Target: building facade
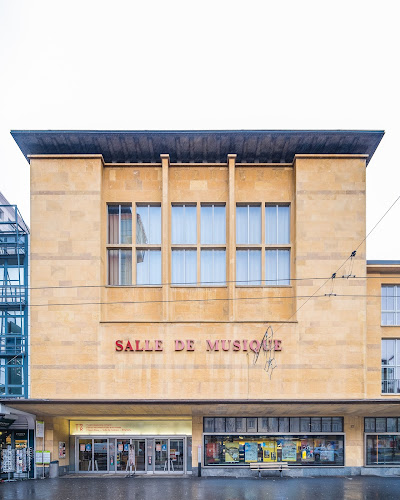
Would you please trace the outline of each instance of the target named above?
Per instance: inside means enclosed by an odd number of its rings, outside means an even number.
[[[288,462],[290,475],[333,473],[376,473],[400,463],[400,415],[397,370],[398,327],[400,319],[399,263],[366,263],[365,193],[366,167],[384,133],[380,132],[328,131],[112,132],[13,132],[14,138],[31,165],[31,256],[31,399],[8,403],[44,421],[45,437],[36,441],[67,471],[125,473],[132,468],[138,473],[228,475],[251,474],[249,464]]]

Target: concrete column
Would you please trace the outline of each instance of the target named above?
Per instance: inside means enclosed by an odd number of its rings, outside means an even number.
[[[169,171],[170,159],[168,154],[161,154],[162,172],[162,203],[161,207],[162,215],[162,264],[163,302],[163,321],[169,321],[169,304],[165,301],[169,300],[170,279],[171,279],[169,270],[170,268],[169,264],[170,260],[170,233],[169,229],[170,225],[169,216],[170,212],[169,208]]]
[[[228,221],[227,249],[228,255],[228,265],[227,272],[228,288],[229,308],[229,321],[235,321],[235,303],[234,299],[236,295],[236,289],[234,281],[236,276],[235,261],[236,263],[235,254],[236,251],[235,246],[236,242],[235,219],[236,212],[235,193],[235,174],[236,154],[228,154],[228,168],[229,190],[229,196],[227,209]]]

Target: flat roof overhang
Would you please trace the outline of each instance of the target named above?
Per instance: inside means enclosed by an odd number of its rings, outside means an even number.
[[[145,418],[164,417],[187,417],[203,415],[212,416],[325,416],[341,416],[346,415],[369,416],[399,416],[400,408],[400,399],[389,399],[353,400],[225,400],[188,400],[184,401],[174,400],[60,400],[3,400],[2,402],[9,407],[42,416],[57,417],[63,417],[69,419],[125,419],[141,417]]]
[[[237,163],[292,163],[296,155],[367,155],[367,164],[370,160],[384,135],[384,131],[326,130],[257,130],[149,131],[46,131],[12,130],[11,134],[27,160],[30,155],[102,155],[106,163],[160,163],[160,154],[169,154],[171,163],[227,163],[227,154],[237,154]]]

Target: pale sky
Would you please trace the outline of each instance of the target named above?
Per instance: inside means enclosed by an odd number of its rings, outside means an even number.
[[[9,133],[10,129],[71,129],[116,130],[171,129],[326,129],[385,130],[386,134],[367,169],[367,227],[371,228],[400,194],[400,161],[397,155],[400,141],[399,70],[399,54],[400,44],[396,1],[257,1],[178,1],[0,0],[0,190],[10,202],[17,205],[29,225],[29,166]],[[400,200],[367,241],[367,258],[372,259],[400,259]]]

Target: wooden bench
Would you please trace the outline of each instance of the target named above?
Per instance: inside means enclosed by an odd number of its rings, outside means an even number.
[[[288,463],[286,462],[253,462],[255,463],[250,463],[250,469],[253,470],[257,470],[258,472],[258,477],[261,477],[261,471],[264,470],[276,470],[280,471],[281,478],[282,476],[282,472],[284,469],[288,469]]]

